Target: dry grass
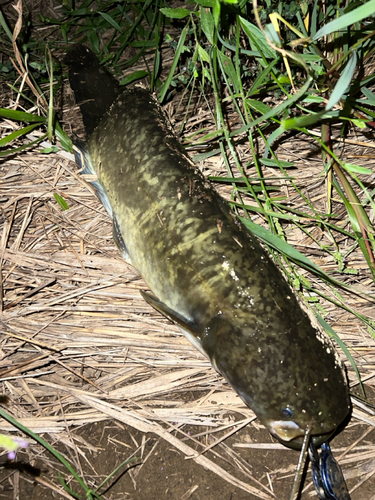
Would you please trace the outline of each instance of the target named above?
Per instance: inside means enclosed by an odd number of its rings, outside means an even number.
[[[225,470],[213,462],[206,451],[251,422],[254,429],[261,432],[253,414],[203,357],[185,339],[178,328],[148,306],[141,298],[138,291],[148,289],[135,270],[123,261],[113,243],[111,221],[66,154],[45,155],[35,149],[0,163],[1,243],[0,247],[1,293],[0,335],[1,347],[0,378],[3,394],[9,397],[11,414],[35,432],[48,435],[50,440],[63,443],[83,456],[92,445],[81,440],[74,431],[84,425],[108,419],[115,419],[144,433],[154,433],[203,466],[257,498],[268,499],[274,497],[265,477],[262,486],[254,480],[241,457],[241,447],[273,449],[277,443],[236,443],[232,446],[220,446],[220,454],[231,463]],[[370,483],[374,468],[375,441],[367,438],[375,424],[375,413],[367,406],[360,406],[355,402],[351,426],[366,425],[347,447],[334,450],[348,479],[356,478],[353,498],[369,499]],[[329,314],[329,322],[349,348],[370,391],[375,384],[375,341],[357,317],[321,299],[321,304]],[[299,187],[318,209],[325,209],[325,189],[319,152],[312,143],[300,138],[292,137],[279,144],[279,158],[295,162],[297,167],[292,173]],[[334,272],[338,267],[306,234],[291,225],[284,225],[288,241],[328,272]],[[347,265],[359,273],[339,278],[373,295],[375,288],[362,254],[356,248],[348,257]],[[356,162],[370,167],[373,144],[365,137],[352,137],[343,150],[344,157],[361,156]],[[375,320],[374,304],[352,294],[343,293],[346,305]],[[221,157],[216,155],[200,165],[206,175],[226,175]],[[283,181],[278,181],[292,207],[307,210],[302,198]],[[291,484],[298,457],[291,452],[289,467],[271,471],[274,477],[290,477]],[[211,118],[198,103],[194,116],[189,119],[186,131]],[[251,159],[249,145],[239,145],[239,155],[244,165]],[[329,236],[318,227],[311,231],[319,242],[330,244]],[[64,197],[70,209],[63,212],[54,199],[54,192]],[[30,461],[41,453],[40,446],[32,444],[27,451]],[[205,439],[189,436],[189,428],[201,427]],[[333,295],[323,283],[309,276],[314,285],[326,294]],[[345,218],[343,206],[336,201],[334,208],[339,220]],[[347,362],[351,386],[357,385],[357,378]],[[12,432],[11,426],[1,420],[0,431]],[[4,135],[12,124],[2,121],[0,132]],[[341,250],[351,244],[348,239],[339,238]],[[169,109],[178,130],[180,116],[173,116],[173,109]],[[274,170],[265,168],[265,176],[275,176]],[[375,174],[366,182],[374,187]],[[222,194],[228,196],[228,189],[220,187]],[[261,217],[254,217],[254,222],[263,223]],[[61,491],[57,478],[55,488]]]

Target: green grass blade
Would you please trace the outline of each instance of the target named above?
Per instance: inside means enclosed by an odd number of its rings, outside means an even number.
[[[62,130],[60,123],[56,120],[55,127],[55,131],[56,135],[60,142],[64,150],[71,153],[73,152],[73,145],[72,141],[65,131]]]
[[[348,349],[345,344],[338,335],[333,329],[323,318],[316,310],[315,313],[319,322],[323,327],[330,337],[334,339],[346,356],[351,364],[356,374],[363,392],[363,388],[361,378],[356,364],[353,357]]]
[[[108,14],[103,12],[99,12],[100,16],[102,16],[104,20],[105,20],[114,28],[122,34],[123,34],[123,30],[122,29],[116,21]]]
[[[166,80],[163,85],[160,91],[159,98],[159,102],[163,102],[169,87],[174,75],[174,73],[179,61],[181,53],[183,52],[185,40],[187,35],[187,25],[182,31],[178,44],[171,68]]]
[[[266,244],[277,251],[285,255],[296,264],[313,273],[332,284],[342,287],[347,288],[345,284],[341,283],[330,276],[326,273],[309,259],[289,244],[265,228],[254,223],[248,219],[240,217],[241,222],[246,226],[248,230]]]
[[[69,209],[69,207],[67,203],[64,198],[57,193],[54,193],[54,197],[57,202],[63,211],[65,211]]]
[[[350,84],[352,78],[357,64],[357,54],[355,50],[352,55],[344,69],[332,92],[326,107],[326,111],[328,111],[337,103],[338,103]]]
[[[9,149],[11,150],[1,151],[0,153],[0,157],[4,157],[13,154],[17,153],[26,149],[32,147],[37,144],[43,140],[47,137],[47,133],[46,133],[37,139],[31,142],[21,146],[17,148]]]
[[[4,30],[8,37],[11,42],[13,42],[13,35],[7,24],[7,23],[1,11],[0,12],[0,24]]]
[[[327,24],[317,31],[312,40],[315,41],[324,36],[343,29],[356,23],[366,18],[373,16],[375,11],[375,0],[370,0],[364,4],[354,10],[335,19]]]
[[[51,51],[47,48],[48,52],[49,60],[46,64],[49,73],[50,83],[49,88],[50,86],[50,94],[48,110],[47,135],[49,141],[52,142],[54,138],[54,112],[53,99],[54,95],[53,90],[53,64]]]
[[[0,116],[6,118],[17,121],[34,122],[42,123],[46,122],[46,118],[42,116],[39,116],[34,114],[16,110],[11,110],[3,108],[0,108]]]
[[[149,72],[148,72],[144,70],[139,70],[133,72],[120,81],[120,85],[126,86],[136,80],[138,80],[144,78],[144,77],[149,75]]]
[[[362,91],[366,98],[367,96],[368,101],[367,101],[369,105],[375,106],[375,94],[371,91],[365,87],[362,90]]]
[[[130,464],[130,463],[140,459],[137,457],[132,457],[134,458],[127,459],[120,464],[120,465],[116,467],[110,475],[97,487],[94,493],[97,494],[95,493],[106,484],[118,471],[126,465]],[[133,466],[135,465],[137,464],[133,464]],[[128,470],[130,468],[129,466]]]
[[[283,102],[274,108],[264,115],[246,125],[230,133],[230,138],[244,132],[275,116],[279,115],[281,113],[285,110],[291,107],[291,105],[301,99],[308,90],[312,81],[312,77],[309,77],[301,89],[293,95],[287,100]]]
[[[75,478],[77,481],[85,491],[89,491],[88,487],[65,458],[47,442],[42,438],[38,435],[26,427],[16,420],[10,415],[1,408],[0,409],[0,416],[2,417],[12,425],[26,434],[36,441],[49,451],[52,455],[64,465]]]
[[[365,258],[374,280],[375,280],[375,264],[374,257],[371,246],[371,240],[372,242],[374,237],[370,238],[374,231],[366,213],[357,196],[340,167],[335,169],[335,173],[339,178],[344,187],[346,196],[344,194],[334,176],[333,175],[332,182],[344,203],[353,229],[358,243]]]
[[[250,96],[254,95],[257,91],[259,87],[265,83],[268,75],[272,70],[277,63],[278,63],[278,59],[274,59],[274,60],[270,62],[271,63],[259,73],[255,79],[253,83],[250,91],[248,95]]]
[[[3,138],[0,141],[0,147],[3,147],[19,137],[20,137],[28,133],[41,124],[37,123],[36,124],[30,125],[23,128],[15,131],[7,135]]]

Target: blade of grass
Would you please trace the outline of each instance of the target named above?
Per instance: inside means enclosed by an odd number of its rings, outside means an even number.
[[[59,462],[63,464],[66,468],[74,477],[80,485],[86,492],[90,491],[84,482],[71,465],[58,451],[54,449],[51,445],[38,435],[23,425],[15,419],[4,410],[0,407],[0,416],[2,417],[13,426],[29,436],[40,444],[52,454]]]
[[[3,147],[11,142],[16,139],[28,133],[41,124],[37,123],[36,124],[30,125],[15,131],[5,136],[4,138],[0,139],[0,147]]]
[[[32,147],[42,141],[47,137],[47,132],[40,137],[34,141],[31,142],[21,146],[17,148],[9,149],[11,150],[1,151],[0,153],[0,157],[3,157],[17,153],[26,149]]]
[[[325,36],[337,31],[341,30],[358,22],[366,18],[372,17],[375,11],[375,0],[371,0],[348,13],[345,14],[330,22],[317,31],[311,40],[315,41]]]
[[[0,116],[6,118],[17,121],[34,122],[42,123],[46,122],[46,118],[43,116],[39,116],[34,114],[16,110],[12,110],[3,108],[0,108]]]
[[[179,61],[180,56],[183,50],[185,41],[187,34],[187,29],[188,23],[184,29],[183,29],[177,46],[175,55],[173,60],[172,65],[166,80],[160,90],[159,97],[159,102],[163,102],[164,99],[169,88],[171,82],[173,78],[175,70]]]
[[[341,288],[350,289],[351,287],[333,278],[326,273],[318,266],[292,246],[265,228],[256,224],[250,220],[240,217],[241,222],[246,226],[249,231],[260,239],[261,241],[277,251],[285,255],[296,264],[313,273],[328,282]],[[360,294],[367,297],[370,301],[372,297],[368,297],[367,294]]]
[[[345,344],[334,330],[324,319],[316,310],[315,314],[319,322],[331,338],[333,338],[342,350],[348,359],[354,370],[358,378],[361,389],[364,396],[364,390],[361,379],[359,371],[354,359]]]

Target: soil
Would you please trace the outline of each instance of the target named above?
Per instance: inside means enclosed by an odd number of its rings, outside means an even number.
[[[121,464],[131,457],[136,457],[131,464],[123,466],[106,484],[99,492],[107,500],[159,500],[163,499],[178,500],[248,500],[256,497],[230,484],[210,471],[197,464],[191,459],[186,459],[182,453],[154,435],[147,435],[114,421],[105,421],[83,426],[74,432],[97,450],[93,452],[88,450],[79,460],[85,480],[94,489]],[[7,463],[0,471],[0,499],[11,500],[19,499],[42,500],[71,498],[53,491],[42,484],[43,480],[56,483],[56,462],[47,467],[45,461],[35,461],[31,464],[22,461],[23,453],[19,453],[16,461]],[[284,448],[273,450],[252,449],[240,448],[240,454],[254,478],[274,491],[275,498],[279,500],[289,500],[295,470],[299,456],[298,452]],[[269,443],[273,440],[266,430],[257,430],[250,424],[213,450],[222,455],[220,448],[230,446],[236,443]],[[367,426],[353,425],[348,427],[332,441],[331,445],[335,459],[351,443],[362,436]],[[375,474],[358,491],[354,490],[351,496],[351,500],[374,500]],[[302,499],[317,498],[312,482],[309,468],[304,472]],[[73,451],[60,443],[55,447],[72,463],[77,463],[77,457]],[[208,451],[210,458],[224,468],[231,469],[228,459],[224,460]],[[361,484],[363,477],[347,479],[348,488],[352,489]],[[373,443],[374,437],[372,433],[360,444]],[[69,483],[74,492],[80,492],[79,487]],[[349,469],[340,460],[344,475]],[[189,433],[202,432],[201,428],[191,429]],[[248,479],[244,475],[238,479]]]

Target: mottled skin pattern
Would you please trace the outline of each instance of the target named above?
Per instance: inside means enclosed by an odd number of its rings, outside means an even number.
[[[349,398],[345,376],[329,339],[314,329],[280,272],[256,240],[242,227],[223,200],[188,159],[178,141],[169,130],[163,114],[149,93],[141,89],[125,90],[112,106],[88,141],[87,148],[92,167],[106,191],[126,249],[116,236],[125,257],[139,271],[161,304],[160,308],[186,331],[194,336],[215,367],[228,381],[274,435],[287,446],[300,447],[306,428],[310,428],[316,443],[325,442],[349,412]]]

